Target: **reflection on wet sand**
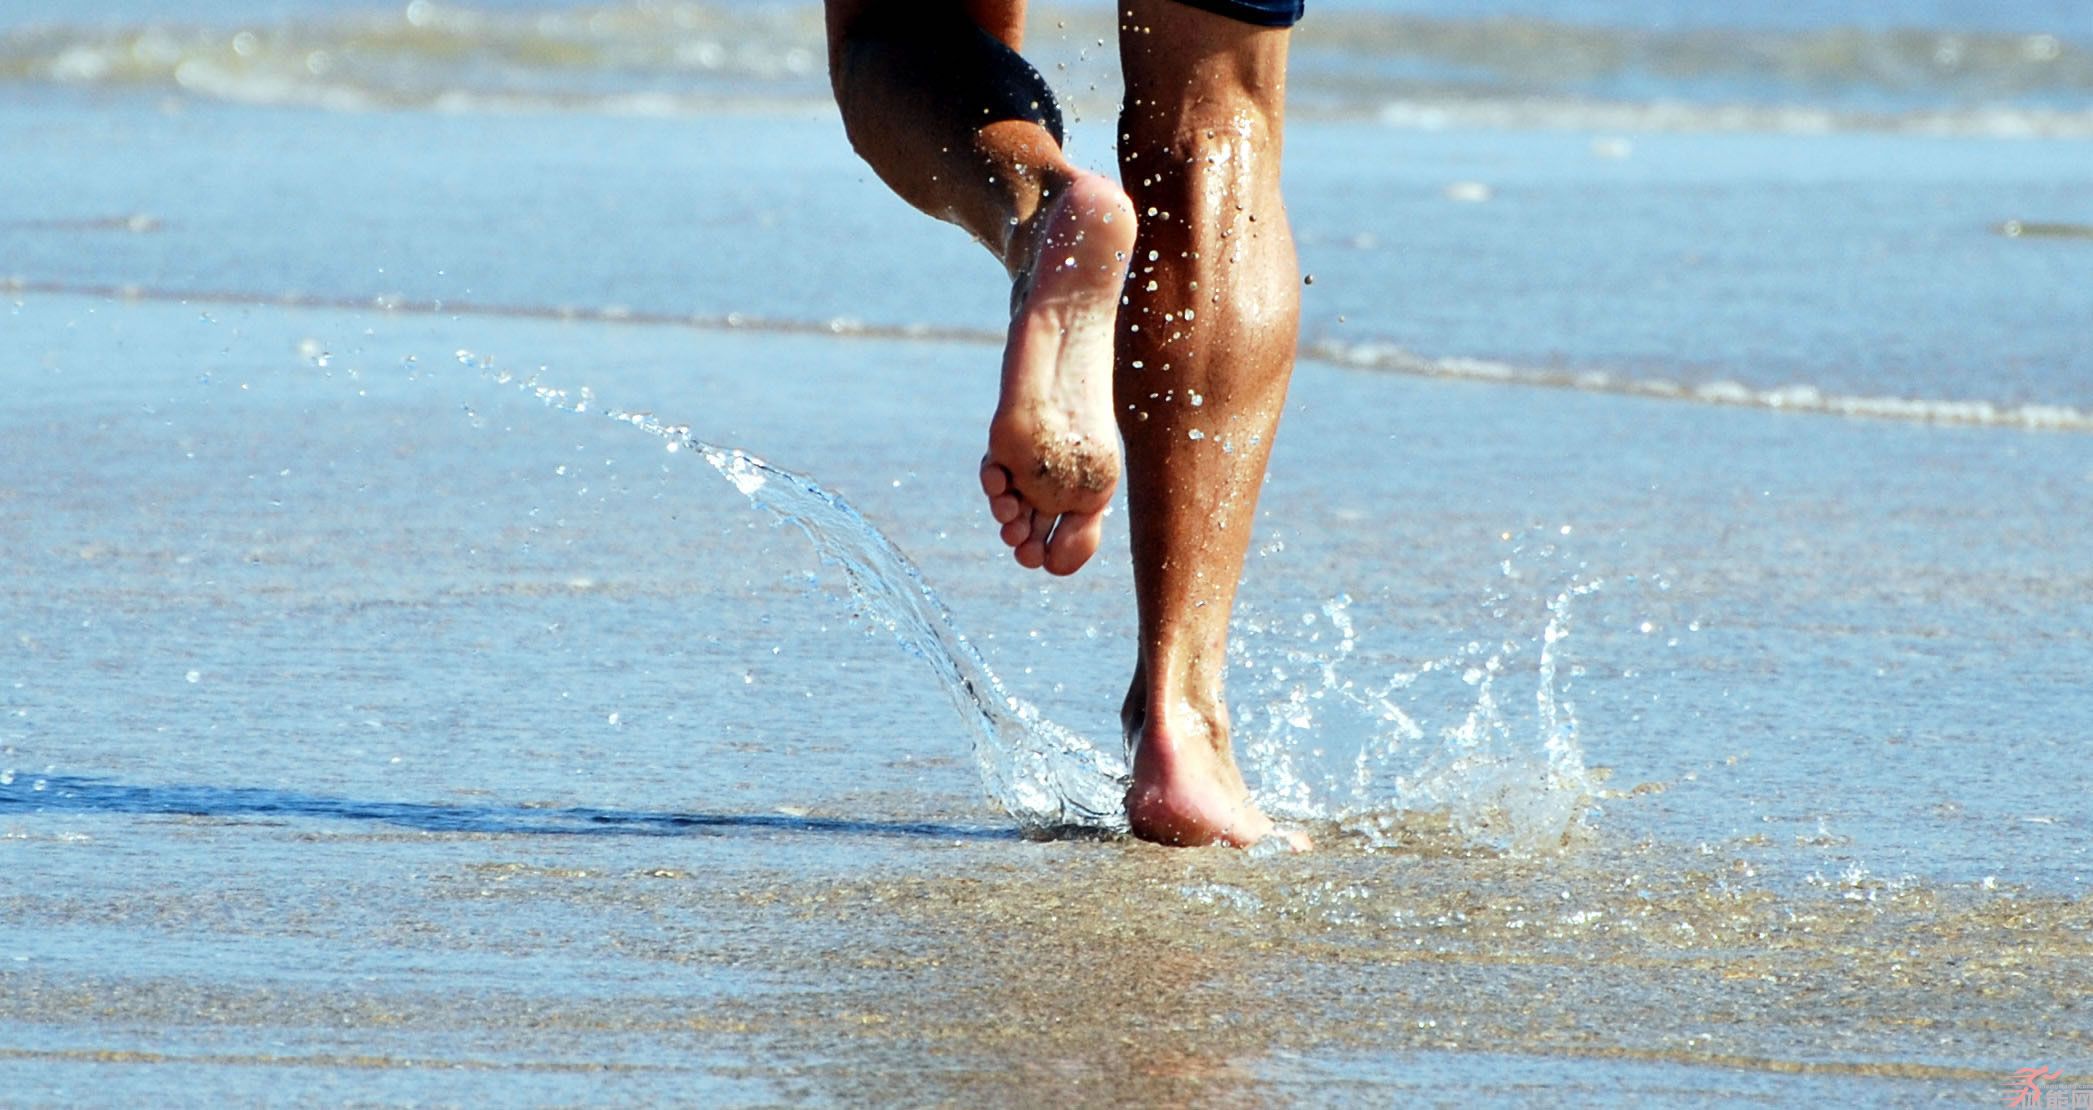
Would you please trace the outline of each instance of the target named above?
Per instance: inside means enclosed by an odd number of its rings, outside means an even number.
[[[871,964],[895,976],[838,1008],[877,1010],[883,1019],[851,1036],[871,1058],[943,1060],[921,1076],[941,1101],[963,1102],[1043,1081],[1077,1101],[1259,1102],[1271,1060],[1437,1052],[1538,1054],[1711,1066],[1771,1074],[1821,1074],[1963,1083],[1993,1080],[2012,1059],[2082,1058],[2087,1032],[2062,1022],[2093,979],[2093,914],[2082,901],[1936,890],[1856,878],[1835,888],[1786,896],[1742,878],[1743,859],[1695,867],[1661,848],[1592,848],[1555,860],[1478,860],[1470,853],[1370,854],[1340,847],[1312,858],[1248,861],[1210,854],[1191,859],[1138,847],[1073,854],[1049,868],[1006,866],[966,880],[923,878],[845,883],[799,895],[799,913],[860,923]],[[832,1076],[838,1096],[892,1095],[894,1074],[853,1066]],[[804,1011],[796,1020],[820,1030],[820,1015]]]
[[[18,887],[0,896],[0,921],[20,935],[75,938],[88,951],[113,938],[152,955],[117,971],[68,968],[61,945],[6,972],[0,1019],[23,1031],[1,1063],[210,1066],[219,1077],[288,1068],[392,1074],[493,1072],[554,1085],[572,1076],[743,1099],[828,1098],[849,1102],[1261,1105],[1348,1090],[1378,1100],[1404,1090],[1492,1090],[1507,1057],[1594,1068],[1616,1094],[1628,1064],[1661,1064],[1660,1086],[1714,1068],[1732,1096],[1795,1080],[1918,1084],[1914,1091],[1988,1090],[2012,1065],[2085,1059],[2090,1031],[2070,1018],[2093,985],[2093,909],[2082,899],[1848,875],[1783,887],[1757,874],[1769,848],[1740,840],[1707,853],[1595,840],[1553,857],[1496,858],[1419,827],[1395,850],[1372,851],[1337,828],[1316,830],[1325,850],[1300,858],[1171,851],[1120,841],[1037,842],[882,834],[879,822],[752,822],[630,839],[408,827],[371,812],[357,825],[255,824],[256,815],[178,816],[162,814],[180,838],[221,843],[230,858],[292,850],[313,864],[301,882],[242,880],[236,863],[209,885],[112,880],[102,889]],[[9,826],[22,855],[109,850],[33,833],[45,816]],[[366,851],[396,862],[390,878],[344,890],[330,877]]]

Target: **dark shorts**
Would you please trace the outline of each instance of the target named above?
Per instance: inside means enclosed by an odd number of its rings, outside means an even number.
[[[1306,0],[1178,0],[1183,4],[1230,17],[1249,24],[1268,27],[1292,27],[1303,17]]]

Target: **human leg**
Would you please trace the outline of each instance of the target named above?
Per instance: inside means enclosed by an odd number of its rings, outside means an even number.
[[[1121,0],[1120,48],[1128,88],[1121,120],[1121,176],[1142,220],[1118,333],[1115,410],[1124,440],[1139,622],[1139,657],[1122,715],[1133,750],[1133,781],[1126,798],[1135,835],[1167,843],[1248,845],[1272,833],[1272,822],[1252,804],[1234,760],[1224,693],[1227,629],[1268,457],[1291,373],[1299,310],[1298,269],[1279,184],[1288,31],[1251,25],[1167,0]]]
[[[1020,564],[1064,575],[1078,569],[1098,549],[1103,517],[1121,468],[1111,412],[1112,327],[1136,221],[1120,187],[1072,165],[1062,153],[1060,116],[1045,80],[1017,54],[1023,19],[1023,0],[830,0],[827,6],[832,83],[853,146],[896,193],[920,210],[966,229],[1003,263],[1013,282],[1013,314],[1003,359],[1001,391],[979,477],[1002,536]]]

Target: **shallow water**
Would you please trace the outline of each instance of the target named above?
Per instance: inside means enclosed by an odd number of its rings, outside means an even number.
[[[1379,705],[1341,696],[1540,632],[1562,580],[1605,575],[1559,643],[1583,756],[1607,779],[1565,854],[1501,858],[1439,810],[1312,826],[1327,850],[1303,861],[1242,861],[1088,841],[1029,846],[987,801],[940,683],[820,566],[800,532],[768,526],[700,457],[602,414],[627,396],[674,399],[824,473],[895,534],[997,671],[1053,718],[1108,737],[1130,628],[1122,566],[1017,595],[962,482],[937,480],[970,447],[984,348],[501,320],[119,304],[28,296],[10,319],[53,367],[26,376],[10,418],[16,488],[80,491],[8,518],[18,559],[3,835],[19,884],[5,897],[14,1063],[33,1090],[156,1081],[171,1067],[235,1098],[283,1081],[385,1101],[481,1097],[892,1098],[926,1053],[955,1062],[934,1081],[947,1098],[983,1097],[1017,1074],[1172,1098],[1373,1100],[1450,1083],[1514,1096],[1535,1079],[1525,1059],[1570,1057],[1595,1090],[1721,1092],[1738,1099],[1968,1097],[2029,1055],[2068,1059],[2074,1025],[2053,1019],[2087,972],[2085,827],[2062,785],[2082,780],[2083,577],[2064,547],[1983,543],[2055,519],[2093,473],[2083,437],[1875,424],[1403,379],[1304,364],[1240,630],[1237,711],[1261,786],[1285,804],[1280,760],[1346,782],[1353,750],[1394,736]],[[589,370],[599,409],[570,414],[429,347],[465,336]],[[1433,737],[1466,724],[1475,689],[1445,667],[1400,704]],[[1388,466],[1333,487],[1342,452],[1391,434],[1459,484]],[[1553,509],[1549,556],[1492,530]],[[1132,1022],[1171,1046],[1169,1067],[1113,1049]],[[1984,512],[1907,515],[1964,483]],[[1581,465],[1535,475],[1520,460],[1554,452]],[[93,367],[135,366],[126,400]],[[1357,523],[1387,503],[1407,508],[1371,531]],[[1638,450],[1600,450],[1636,425]],[[1022,969],[1086,968],[1064,983]],[[298,352],[321,336],[327,368]]]
[[[1323,357],[1398,372],[1517,381],[1765,408],[1854,411],[1904,419],[2093,428],[2093,357],[2059,321],[2084,315],[2093,238],[2003,233],[2007,225],[2093,226],[2082,182],[2093,169],[2084,141],[1708,133],[1634,135],[1484,130],[1421,131],[1336,120],[1294,130],[1289,191],[1307,273],[1304,340]],[[32,286],[246,303],[290,297],[361,306],[379,300],[422,308],[771,324],[800,329],[913,328],[992,337],[1006,297],[975,246],[911,221],[869,182],[828,119],[732,114],[605,124],[594,115],[314,114],[189,103],[169,118],[113,113],[72,98],[0,118],[10,148],[46,152],[0,182],[11,211],[40,214],[0,224],[1,275]],[[839,286],[837,243],[916,260],[909,280]],[[346,162],[300,142],[313,119],[368,157]],[[250,214],[287,202],[334,214],[322,224],[257,223]],[[212,189],[170,192],[142,166],[214,180]],[[1109,151],[1109,135],[1084,124],[1075,144],[1093,162]]]
[[[732,72],[678,100],[630,100],[681,71],[639,59],[627,70],[545,53],[579,24],[522,24],[475,69],[369,54],[358,79],[388,110],[317,111],[303,84],[258,100],[161,72],[89,81],[12,70],[0,92],[0,275],[0,463],[0,870],[0,1075],[24,1103],[205,1102],[1005,1101],[1049,1089],[1078,1102],[1359,1103],[1460,1098],[1902,1103],[1993,1098],[2016,1068],[2048,1064],[2090,1085],[2081,1002],[2093,971],[2087,824],[2093,372],[2081,341],[2088,239],[2040,230],[2090,224],[2073,60],[2087,34],[2079,8],[1946,5],[1621,15],[1562,2],[1503,11],[1614,29],[1598,40],[1505,34],[1515,64],[1627,49],[1630,63],[1550,89],[1418,83],[1481,25],[1433,8],[1423,55],[1383,43],[1352,57],[1307,37],[1288,185],[1310,286],[1306,348],[1262,506],[1230,679],[1240,743],[1260,797],[1323,844],[1311,857],[1170,852],[1108,838],[1025,839],[1064,796],[1109,790],[1133,624],[1117,517],[1100,564],[1063,583],[1013,575],[972,487],[1004,293],[976,249],[881,194],[795,73]],[[1663,77],[1709,27],[1779,54],[1832,44],[1841,21],[1875,28],[1854,71]],[[1976,53],[2055,34],[2063,66],[2029,89],[2022,61],[1886,88],[1882,72],[1969,34]],[[1066,745],[1102,752],[1059,792],[995,759],[1013,742]],[[131,4],[58,41],[10,37],[0,57],[49,59],[167,12]],[[806,17],[726,13],[761,48],[795,49]],[[617,49],[649,40],[674,10],[629,8],[598,36]],[[262,13],[335,49],[346,32],[307,4]],[[1042,45],[1103,80],[1077,13]],[[226,31],[187,60],[218,58],[253,7],[182,15]],[[1078,149],[1109,149],[1088,107]]]

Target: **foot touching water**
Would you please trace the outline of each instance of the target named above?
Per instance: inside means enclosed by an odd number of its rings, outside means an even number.
[[[1124,798],[1131,833],[1139,838],[1177,847],[1219,844],[1245,848],[1274,835],[1283,838],[1294,851],[1308,851],[1312,845],[1304,833],[1280,829],[1256,806],[1233,759],[1226,727],[1180,702],[1176,711],[1164,713],[1137,712],[1127,719],[1128,735],[1133,755],[1132,782]]]

